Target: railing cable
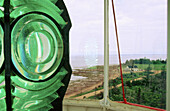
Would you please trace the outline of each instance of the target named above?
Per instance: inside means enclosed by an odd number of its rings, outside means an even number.
[[[160,111],[166,111],[163,109],[161,109],[147,106],[138,104],[131,103],[127,102],[126,97],[125,99],[124,85],[123,80],[122,69],[121,60],[120,51],[119,44],[118,33],[117,29],[116,16],[114,7],[114,3],[113,0],[112,0],[113,14],[114,18],[114,22],[116,35],[117,43],[118,50],[119,60],[120,70],[122,85],[123,99],[124,100],[123,103],[130,105],[141,107],[150,109]],[[121,103],[123,102],[118,102]]]
[[[112,0],[112,4],[113,12],[114,20],[115,30],[117,42],[118,54],[119,58],[120,72],[121,77],[122,87],[123,97],[124,103],[127,103],[125,96],[124,87],[123,79],[122,68],[121,61],[120,50],[119,45],[118,32],[117,27],[116,16],[115,11],[114,4],[113,0]]]

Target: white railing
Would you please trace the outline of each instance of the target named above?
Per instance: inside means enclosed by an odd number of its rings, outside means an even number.
[[[109,74],[108,76],[109,72],[108,74],[109,70],[109,0],[104,0],[104,94],[103,92],[104,96],[103,94],[104,100],[103,102],[105,107],[106,106],[108,105],[108,96],[109,98],[108,89],[109,91],[108,86],[108,80]]]

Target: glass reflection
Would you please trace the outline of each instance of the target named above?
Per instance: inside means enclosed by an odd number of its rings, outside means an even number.
[[[3,49],[4,51],[3,46],[3,38],[4,34],[1,24],[0,27],[0,68],[1,68],[4,61],[4,56]]]

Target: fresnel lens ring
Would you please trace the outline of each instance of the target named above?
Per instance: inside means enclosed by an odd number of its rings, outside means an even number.
[[[30,13],[20,18],[15,24],[11,33],[12,56],[12,63],[13,61],[15,67],[23,77],[27,78],[27,79],[35,81],[44,80],[50,77],[58,68],[60,64],[63,57],[64,47],[61,33],[57,27],[54,23],[54,22],[44,15],[36,13]]]
[[[2,111],[5,110],[6,110],[6,105],[5,101],[6,93],[5,88],[5,84],[4,69],[4,52],[3,54],[4,50],[4,40],[3,42],[4,38],[4,33],[2,25],[2,22],[0,22],[1,23],[0,26],[0,106],[2,106]],[[1,16],[4,14],[0,13],[0,17]],[[1,13],[1,9],[0,11]]]
[[[62,100],[66,91],[71,74],[71,69],[69,63],[69,42],[68,35],[71,24],[66,8],[62,0],[10,0],[10,33],[11,41],[9,41],[11,44],[11,87],[11,96],[12,104],[11,106],[12,110],[25,111],[29,110],[32,111],[37,111],[41,110],[43,111],[54,110],[60,111],[62,107]],[[1,98],[5,98],[4,77],[3,71],[4,71],[3,65],[4,61],[4,44],[5,46],[4,40],[3,21],[0,27],[0,63],[1,71],[0,80],[0,106],[3,105],[4,111],[8,106],[4,103],[5,99],[1,99]],[[0,5],[3,6],[3,2],[0,2]],[[3,14],[3,9],[0,13],[0,15]]]

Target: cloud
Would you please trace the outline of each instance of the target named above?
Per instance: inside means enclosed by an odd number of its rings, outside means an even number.
[[[166,27],[167,23],[167,0],[119,0],[115,2],[115,6],[117,21],[118,28],[120,39],[121,49],[122,53],[166,53],[167,29]],[[82,46],[83,42],[89,40],[93,37],[97,42],[99,49],[103,49],[103,34],[104,30],[103,25],[104,14],[103,9],[104,11],[104,6],[103,1],[95,0],[65,0],[65,2],[69,12],[73,26],[71,30],[70,36],[71,42],[71,51],[75,53],[79,53],[79,51],[85,46]],[[113,39],[115,36],[112,11],[110,6],[110,50],[115,52],[116,48],[115,38]]]
[[[120,13],[120,14],[117,15],[117,21],[120,26],[126,26],[129,25],[127,26],[135,24],[135,20],[132,18]]]

